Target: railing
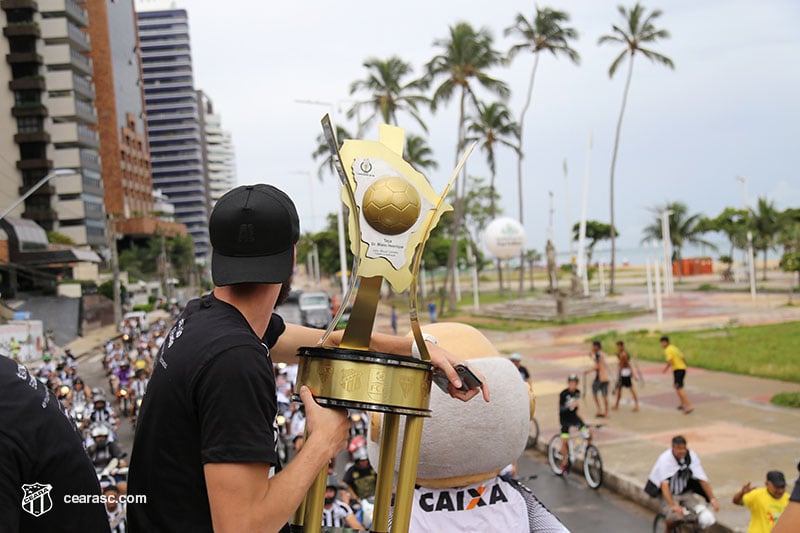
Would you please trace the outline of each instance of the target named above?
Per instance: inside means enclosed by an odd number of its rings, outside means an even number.
[[[91,73],[92,67],[91,60],[76,50],[70,49],[71,62],[75,66],[82,69],[87,73]]]
[[[78,22],[84,25],[84,26],[88,25],[88,18],[86,10],[73,0],[64,0],[65,4],[65,12],[70,15]]]

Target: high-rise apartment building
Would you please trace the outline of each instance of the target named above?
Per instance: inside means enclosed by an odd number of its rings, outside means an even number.
[[[10,205],[48,173],[53,167],[45,77],[45,71],[40,27],[41,19],[37,3],[32,0],[1,0],[0,5],[0,23],[4,37],[0,41],[0,52],[5,60],[0,68],[0,100],[8,106],[0,112],[0,191],[0,196],[4,206]],[[12,215],[19,216],[24,212],[24,216],[35,221],[49,231],[57,226],[54,199],[54,189],[50,183],[35,191]]]
[[[100,146],[106,210],[112,218],[115,232],[133,239],[151,237],[155,231],[170,236],[185,233],[185,226],[165,221],[155,215],[154,194],[145,119],[145,107],[138,34],[133,0],[87,0],[86,5],[90,18],[89,32],[93,43],[91,55],[93,63],[96,92],[95,106],[98,113],[97,129],[101,142]]]
[[[60,178],[52,182],[56,193],[55,209],[57,218],[57,230],[79,244],[106,246],[106,227],[98,136],[94,128],[98,121],[94,105],[95,92],[92,80],[93,71],[90,57],[91,43],[89,36],[84,30],[89,24],[88,13],[74,0],[38,0],[43,54],[46,73],[47,108],[52,122],[50,131],[54,167],[75,170],[73,178]]]
[[[222,128],[220,115],[214,112],[214,107],[210,98],[202,91],[197,91],[200,114],[201,131],[203,138],[202,151],[210,204],[211,209],[218,199],[236,185],[235,153],[230,132]]]
[[[154,187],[162,190],[174,207],[176,221],[185,224],[188,232],[193,238],[196,258],[203,259],[210,255],[210,247],[207,224],[209,216],[207,186],[203,170],[202,142],[197,97],[194,87],[188,20],[186,10],[174,9],[143,11],[142,4],[137,3],[137,20],[141,51],[149,145]]]

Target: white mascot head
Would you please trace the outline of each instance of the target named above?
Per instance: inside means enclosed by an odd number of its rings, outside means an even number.
[[[471,326],[457,323],[435,323],[425,327],[424,332],[434,336],[439,346],[464,359],[468,366],[482,374],[489,387],[491,400],[488,404],[478,397],[466,402],[454,399],[436,387],[432,388],[430,400],[431,417],[424,421],[417,475],[417,484],[430,488],[458,487],[492,478],[507,465],[517,460],[524,451],[528,439],[530,423],[535,406],[534,396],[514,365],[506,357],[502,357],[484,335]],[[377,465],[379,456],[379,436],[383,416],[372,412],[368,445],[371,463]]]

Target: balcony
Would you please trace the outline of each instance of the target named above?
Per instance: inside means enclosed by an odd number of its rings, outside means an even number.
[[[36,22],[30,21],[23,21],[25,22],[8,23],[8,25],[3,28],[3,35],[9,38],[21,36],[25,36],[37,38],[41,35],[39,26]]]
[[[29,76],[27,77],[19,78],[9,81],[8,85],[10,90],[44,90],[46,86],[44,78],[41,76]]]
[[[91,148],[99,148],[98,134],[82,124],[71,122],[67,123],[57,123],[53,124],[51,129],[52,135],[52,142],[56,145],[64,145],[77,146]]]
[[[77,99],[71,95],[52,97],[49,98],[51,116],[58,118],[79,120],[89,124],[96,124],[97,118],[94,107],[92,105]]]
[[[14,52],[6,55],[6,60],[8,64],[12,64],[35,63],[40,65],[43,64],[43,57],[35,52]]]
[[[37,3],[33,0],[2,0],[0,3],[0,9],[7,11],[11,10],[20,9],[24,9],[28,10],[37,11],[38,7]]]
[[[82,199],[77,199],[73,200],[62,200],[57,203],[57,208],[59,219],[66,220],[77,220],[86,218],[86,208]]]
[[[53,168],[53,161],[46,159],[24,159],[16,162],[16,167],[20,170],[30,170],[45,169],[49,169]]]
[[[56,189],[51,182],[41,186],[36,189],[31,195],[51,195],[56,193]],[[27,186],[23,185],[18,188],[18,194],[21,196],[25,195],[31,188],[33,184]]]
[[[71,71],[62,70],[46,72],[46,86],[49,91],[59,92],[60,91],[73,91],[78,95],[90,100],[94,100],[96,96],[94,84],[85,78]]]
[[[15,104],[12,108],[12,116],[17,117],[23,117],[38,116],[43,117],[48,116],[48,108],[40,102],[26,102],[24,103]]]
[[[18,133],[14,135],[14,139],[15,143],[19,144],[28,143],[49,143],[51,138],[49,133],[42,131],[37,132],[32,132]]]
[[[48,226],[57,220],[56,212],[51,208],[32,207],[26,206],[25,210],[22,216],[24,218],[32,220],[44,226]]]
[[[88,16],[86,10],[73,0],[64,0],[64,9],[67,15],[78,25],[82,27],[85,27],[89,25]]]

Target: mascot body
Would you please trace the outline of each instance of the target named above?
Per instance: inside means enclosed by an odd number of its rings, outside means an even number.
[[[454,354],[461,356],[469,367],[483,375],[490,390],[491,400],[488,404],[478,397],[464,404],[433,387],[430,404],[432,415],[424,424],[414,497],[409,532],[451,531],[562,532],[569,531],[524,485],[500,475],[501,470],[518,459],[524,451],[535,404],[530,389],[520,377],[518,370],[507,358],[501,356],[481,332],[470,326],[454,323],[437,323],[424,327],[424,332],[435,337],[438,344]],[[373,413],[370,428],[369,449],[371,462],[377,464],[379,448],[380,415]]]

